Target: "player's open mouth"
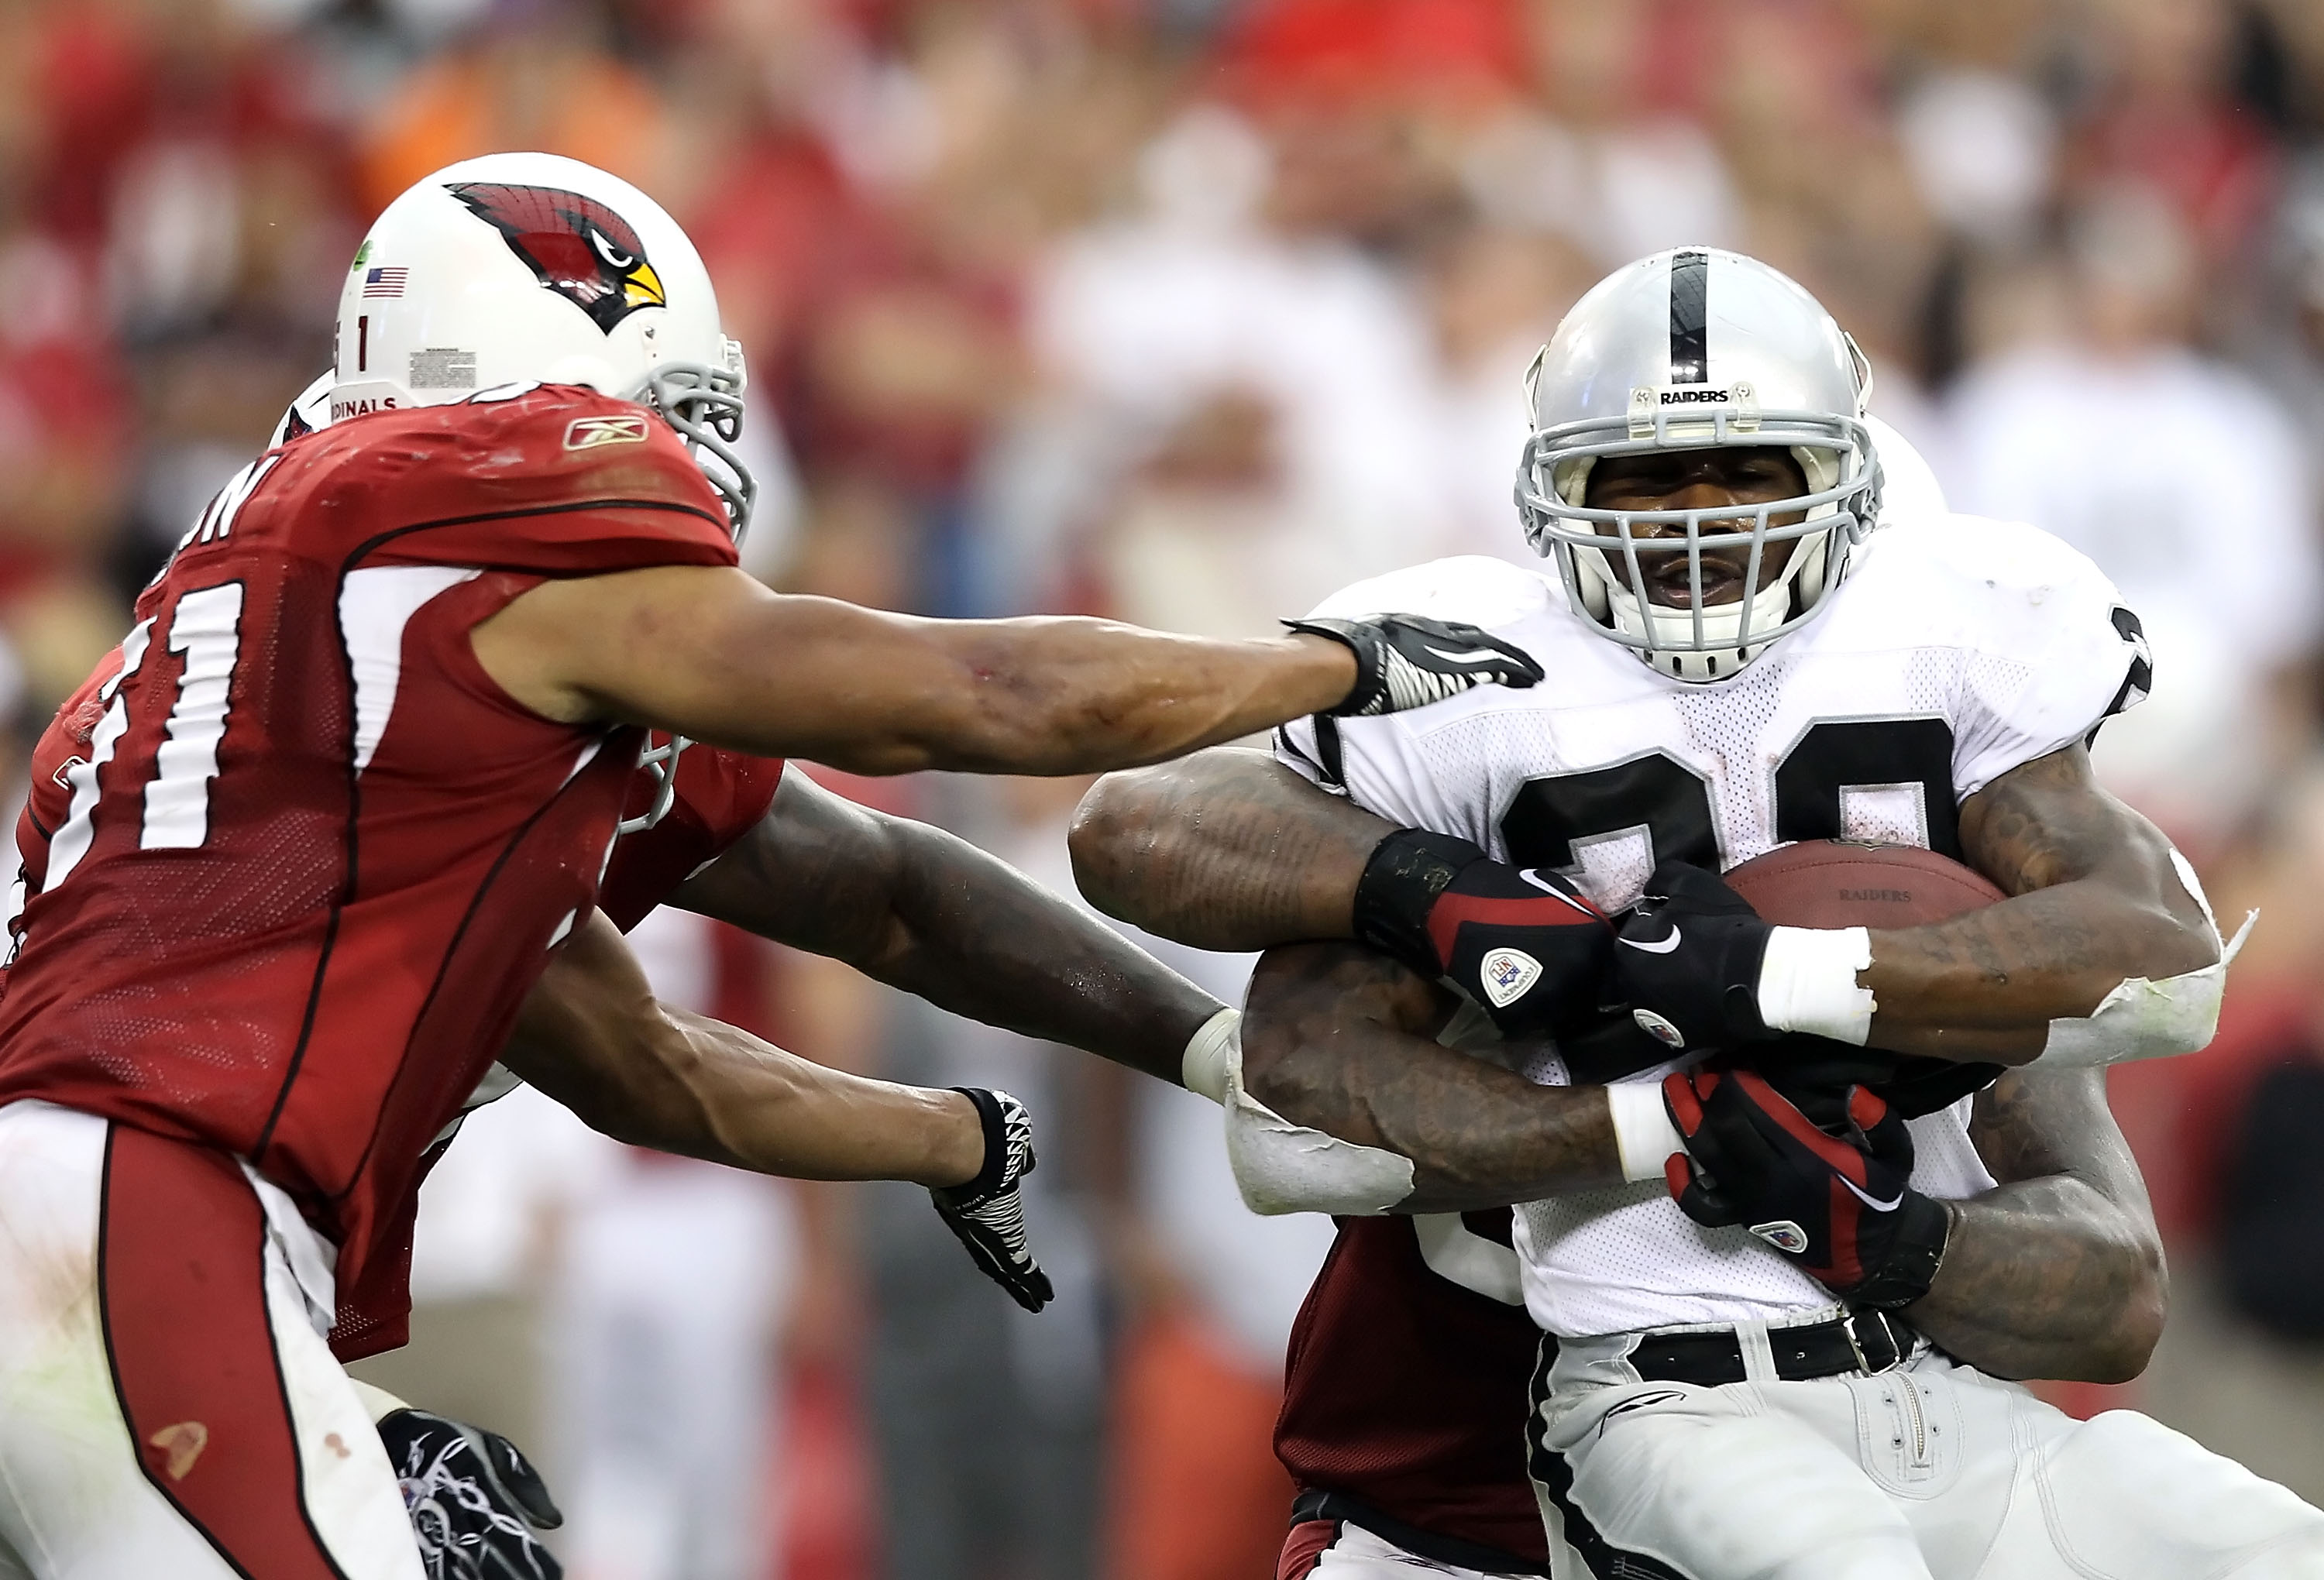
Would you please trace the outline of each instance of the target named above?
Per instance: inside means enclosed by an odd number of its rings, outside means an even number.
[[[1664,563],[1655,565],[1640,558],[1650,602],[1667,607],[1686,608],[1694,606],[1689,565],[1684,555],[1660,556]],[[1707,554],[1701,560],[1702,605],[1708,607],[1736,602],[1743,593],[1745,564],[1742,560],[1730,561]]]

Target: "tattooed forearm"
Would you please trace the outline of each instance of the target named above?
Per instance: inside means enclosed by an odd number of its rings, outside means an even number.
[[[1906,1311],[1912,1321],[1948,1351],[1995,1375],[2107,1382],[2125,1381],[2142,1371],[2162,1329],[2168,1297],[2162,1248],[2137,1168],[2106,1106],[2102,1071],[2012,1073],[1979,1099],[1971,1136],[2000,1187],[1961,1204],[1940,1275],[1927,1296]]]
[[[683,886],[678,903],[792,946],[830,956],[954,1013],[1041,1039],[1074,1045],[1174,1082],[1190,1035],[1221,1008],[1219,1002],[1091,916],[991,856],[938,829],[857,808],[796,775],[787,775],[773,811],[752,836]]]
[[[2087,1015],[2125,978],[2167,978],[2209,965],[2218,959],[2215,935],[2171,863],[2169,844],[2153,825],[2097,786],[2085,751],[2076,745],[2006,774],[1964,804],[1960,830],[1969,864],[1991,877],[2011,898],[1941,923],[1872,933],[1872,966],[1859,978],[1877,1001],[1870,1042],[1894,1051],[2020,1064],[2040,1054],[2052,1019]]]
[[[1290,941],[1349,937],[1354,889],[1371,852],[1393,825],[1312,785],[1261,751],[1216,748],[1157,767],[1107,776],[1092,789],[1078,810],[1070,841],[1075,876],[1084,896],[1102,911],[1179,942],[1212,950],[1251,951]]]
[[[1287,1118],[1360,1144],[1385,1148],[1414,1160],[1416,1189],[1398,1210],[1419,1212],[1472,1210],[1619,1182],[1618,1155],[1602,1089],[1540,1087],[1508,1070],[1440,1045],[1432,1036],[1446,1008],[1443,994],[1394,962],[1353,944],[1314,942],[1268,951],[1253,977],[1243,1030],[1245,1085],[1252,1095]]]

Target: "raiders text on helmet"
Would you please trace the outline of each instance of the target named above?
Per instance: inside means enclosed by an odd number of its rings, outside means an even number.
[[[382,213],[358,253],[340,295],[328,417],[333,421],[382,409],[446,403],[520,382],[576,384],[649,406],[682,435],[726,503],[738,537],[746,523],[756,487],[733,447],[742,422],[744,369],[740,345],[723,333],[712,283],[691,241],[660,207],[628,183],[580,161],[540,153],[500,153],[455,164],[414,184]]]
[[[1683,247],[1631,263],[1600,283],[1571,310],[1536,361],[1527,383],[1534,428],[1521,459],[1516,501],[1536,551],[1555,557],[1574,609],[1608,638],[1636,649],[1654,667],[1684,681],[1722,680],[1811,616],[1846,574],[1851,552],[1878,515],[1882,478],[1864,411],[1871,370],[1856,345],[1803,288],[1758,261],[1724,251]],[[1763,505],[1623,512],[1587,508],[1585,491],[1592,464],[1609,455],[1747,446],[1781,446],[1801,464],[1808,491]],[[1744,594],[1730,603],[1703,605],[1701,554],[1705,548],[1748,555]],[[1654,602],[1640,560],[1679,552],[1689,556],[1689,597],[1683,608]],[[1763,556],[1785,540],[1794,544],[1781,572],[1757,589]]]

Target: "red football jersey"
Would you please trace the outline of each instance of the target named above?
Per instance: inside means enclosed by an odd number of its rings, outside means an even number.
[[[549,948],[594,900],[642,734],[547,721],[506,696],[475,660],[469,629],[542,579],[663,565],[734,564],[724,509],[674,432],[630,404],[576,389],[553,388],[351,419],[267,453],[228,483],[139,599],[130,636],[52,725],[66,761],[38,772],[29,818],[48,832],[16,923],[17,951],[0,1005],[0,1102],[34,1097],[237,1154],[289,1191],[317,1228],[340,1245],[340,1281],[358,1281],[381,1220],[409,1191],[420,1154],[489,1066]]]
[[[696,744],[678,758],[675,798],[666,816],[651,829],[619,839],[596,903],[619,929],[627,933],[682,883],[761,822],[771,806],[784,770],[782,759],[756,758]],[[652,782],[640,773],[625,813],[633,815],[645,811],[651,801]]]
[[[597,900],[622,932],[629,931],[683,881],[757,825],[770,808],[784,767],[780,759],[760,758],[698,745],[680,756],[674,802],[664,818],[652,828],[618,840]],[[358,1281],[341,1286],[331,1344],[340,1360],[350,1361],[400,1346],[407,1341],[410,1300],[409,1284],[420,1184],[443,1148],[431,1148],[405,1194],[383,1217],[375,1238],[379,1247]],[[636,776],[624,815],[643,812],[650,803],[653,785],[641,773]]]
[[[1338,1237],[1298,1315],[1287,1349],[1285,1398],[1275,1437],[1277,1454],[1300,1489],[1343,1494],[1404,1526],[1546,1566],[1546,1539],[1525,1465],[1527,1385],[1542,1337],[1525,1309],[1456,1282],[1430,1268],[1411,1217],[1340,1218]],[[1462,1215],[1465,1230],[1508,1254],[1510,1213],[1505,1209]],[[1471,1255],[1490,1255],[1494,1247],[1472,1244]]]

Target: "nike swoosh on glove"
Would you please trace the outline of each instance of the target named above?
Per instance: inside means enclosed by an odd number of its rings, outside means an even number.
[[[1594,1017],[1612,946],[1612,923],[1569,879],[1545,868],[1521,870],[1489,859],[1479,846],[1454,836],[1408,829],[1390,833],[1376,847],[1355,891],[1353,918],[1357,939],[1400,960],[1428,979],[1450,978],[1480,1006],[1506,1038],[1558,1035]]]
[[[956,1086],[978,1108],[985,1142],[984,1164],[978,1176],[960,1187],[931,1189],[935,1208],[979,1267],[1027,1311],[1038,1312],[1055,1296],[1051,1282],[1029,1251],[1019,1183],[1036,1166],[1030,1116],[1021,1102],[1004,1091]]]
[[[1909,1187],[1914,1148],[1904,1119],[1865,1088],[1850,1088],[1845,1103],[1847,1134],[1826,1134],[1753,1071],[1702,1070],[1671,1075],[1663,1081],[1664,1103],[1688,1151],[1668,1160],[1666,1181],[1682,1211],[1706,1226],[1739,1226],[1801,1264],[1803,1271],[1857,1306],[1895,1309],[1925,1295],[1942,1259],[1952,1220],[1949,1208]]]
[[[1424,706],[1487,684],[1527,688],[1544,678],[1540,665],[1523,651],[1474,626],[1405,614],[1381,614],[1360,620],[1314,618],[1283,622],[1293,630],[1326,637],[1347,645],[1355,655],[1359,679],[1346,697],[1328,712],[1338,716],[1373,716]]]
[[[427,1580],[561,1580],[562,1567],[532,1531],[557,1529],[564,1520],[538,1472],[506,1438],[428,1412],[405,1407],[383,1415],[376,1426],[400,1484]]]
[[[1698,1052],[1768,1040],[1775,1035],[1759,1015],[1757,985],[1772,925],[1759,918],[1745,900],[1714,874],[1683,861],[1665,860],[1655,868],[1639,901],[1622,925],[1613,954],[1613,982],[1640,1025],[1675,1052]]]

